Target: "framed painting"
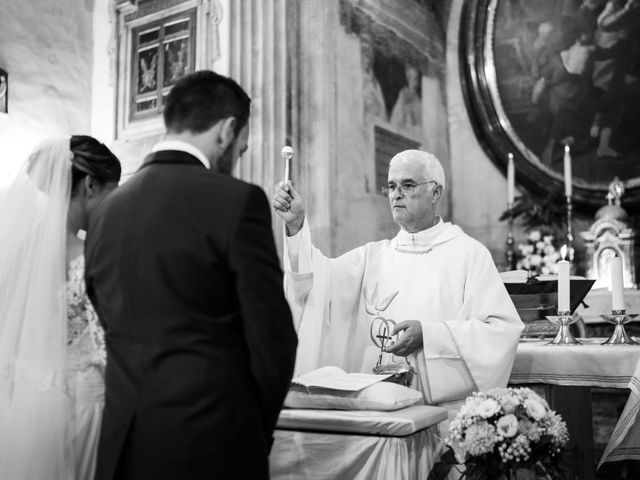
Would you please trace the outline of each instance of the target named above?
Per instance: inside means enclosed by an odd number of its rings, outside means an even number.
[[[172,86],[183,76],[194,71],[196,36],[196,8],[184,12],[141,25],[132,29],[131,76],[130,120],[157,115],[161,112],[166,97]]]
[[[533,194],[544,195],[563,188],[563,155],[565,144],[570,146],[573,175],[573,200],[577,210],[590,214],[605,203],[609,184],[616,176],[623,181],[626,189],[623,206],[634,213],[640,212],[640,0],[467,0],[464,6],[461,30],[462,81],[465,98],[476,134],[489,157],[501,168],[506,169],[508,154],[514,153],[517,182]]]

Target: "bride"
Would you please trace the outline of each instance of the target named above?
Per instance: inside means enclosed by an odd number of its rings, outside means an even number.
[[[45,140],[31,155],[11,185],[0,196],[0,462],[3,480],[91,480],[93,475],[104,397],[105,352],[102,332],[95,313],[85,293],[83,245],[77,233],[86,227],[89,215],[107,193],[115,188],[120,178],[121,169],[119,161],[107,147],[88,135]]]

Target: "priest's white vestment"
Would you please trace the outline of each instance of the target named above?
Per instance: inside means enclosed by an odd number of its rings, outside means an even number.
[[[413,386],[420,390],[428,404],[455,404],[473,391],[506,385],[512,366],[523,325],[498,273],[489,251],[482,244],[465,234],[460,227],[441,221],[427,230],[413,234],[401,230],[395,238],[366,244],[333,259],[328,258],[312,245],[307,218],[302,228],[295,236],[285,238],[285,290],[294,315],[299,340],[296,367],[296,375],[322,366],[336,365],[348,372],[371,373],[380,351],[371,340],[370,326],[377,316],[398,322],[417,319],[422,325],[423,347],[407,358],[416,369]]]

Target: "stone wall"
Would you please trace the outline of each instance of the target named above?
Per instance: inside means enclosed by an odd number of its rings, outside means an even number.
[[[54,1],[34,0],[0,0],[0,66],[9,72],[9,115],[0,115],[0,183],[5,183],[27,155],[41,139],[57,134],[89,133],[92,76],[93,18],[94,0],[58,0]]]
[[[409,136],[424,148],[437,155],[449,173],[448,139],[444,90],[444,34],[437,27],[433,13],[417,4],[386,0],[382,2],[365,2],[308,0],[299,4],[299,39],[293,67],[299,74],[299,89],[290,113],[297,130],[292,137],[299,151],[297,185],[306,200],[310,226],[316,243],[327,255],[338,255],[366,242],[394,236],[398,228],[392,221],[387,199],[378,193],[376,180],[374,126],[378,125],[391,132]],[[391,59],[400,66],[397,73],[400,82],[404,81],[404,62],[418,65],[421,71],[422,125],[409,132],[390,123],[390,119],[368,118],[363,92],[365,80],[362,43],[365,35],[374,43],[376,53]],[[448,194],[440,209],[446,219],[449,215]]]

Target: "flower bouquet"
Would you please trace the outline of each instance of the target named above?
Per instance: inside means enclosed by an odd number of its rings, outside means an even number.
[[[540,275],[557,274],[557,262],[562,258],[554,243],[554,236],[540,230],[529,230],[526,242],[518,244],[519,257],[517,262],[516,269],[528,270],[533,275]]]
[[[449,428],[449,437],[444,441],[450,447],[430,473],[428,480],[445,480],[451,469],[465,465],[460,478],[471,480],[520,479],[562,479],[567,478],[560,461],[569,437],[566,425],[559,415],[552,411],[544,399],[528,388],[497,388],[484,392],[477,392],[467,398]]]

